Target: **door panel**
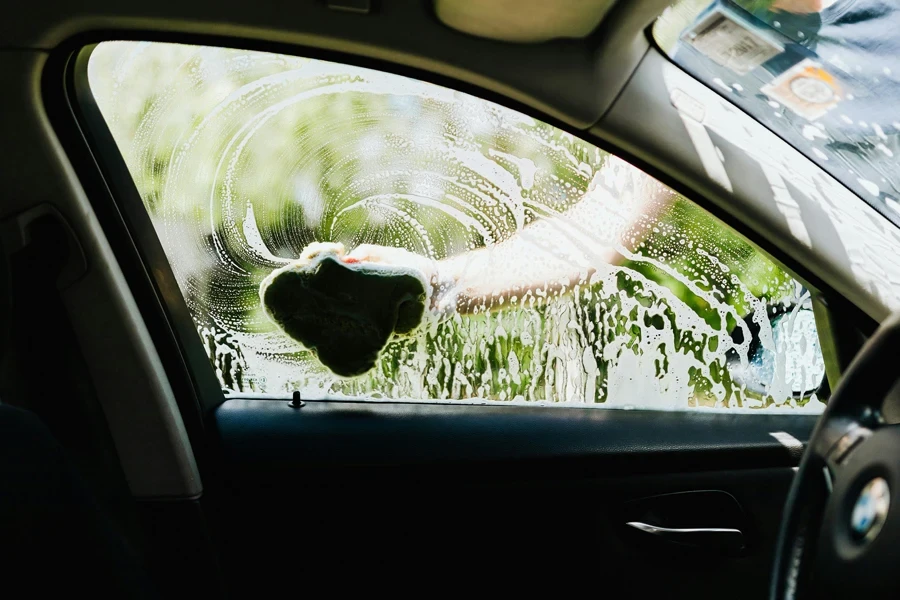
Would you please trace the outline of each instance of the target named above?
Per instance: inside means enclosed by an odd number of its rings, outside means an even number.
[[[477,582],[520,588],[539,580],[586,589],[615,589],[615,597],[665,593],[669,596],[756,598],[765,594],[775,536],[799,449],[776,439],[805,441],[814,424],[815,416],[702,413],[336,402],[311,402],[297,410],[284,401],[230,399],[214,413],[222,487],[208,491],[212,517],[223,552],[226,580],[236,596],[289,586],[405,587],[426,580],[450,585]],[[728,526],[740,529],[746,545],[739,553],[649,542],[625,524],[638,516],[661,526],[675,523],[679,528]],[[737,514],[699,497],[678,507],[652,496],[714,489],[731,495],[739,506]],[[633,501],[644,499],[640,513]]]

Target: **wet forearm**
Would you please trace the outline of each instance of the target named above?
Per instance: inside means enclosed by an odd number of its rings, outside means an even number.
[[[633,197],[615,197],[607,190],[599,188],[588,194],[581,201],[566,212],[541,219],[500,243],[438,262],[437,269],[442,286],[437,299],[438,308],[445,310],[455,305],[456,310],[463,313],[494,309],[522,299],[530,293],[542,296],[563,292],[588,282],[593,273],[623,261],[622,251],[641,240],[644,230],[636,226],[639,221],[649,222],[670,203],[671,193],[657,186],[646,185]]]

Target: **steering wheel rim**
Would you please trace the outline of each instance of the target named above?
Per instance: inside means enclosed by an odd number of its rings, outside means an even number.
[[[790,600],[807,597],[836,597],[848,594],[890,598],[900,597],[900,574],[890,551],[900,547],[900,426],[886,425],[881,418],[881,409],[887,396],[900,377],[896,357],[900,356],[900,312],[886,319],[860,351],[840,381],[814,430],[790,489],[776,546],[774,569],[770,590],[770,600]]]

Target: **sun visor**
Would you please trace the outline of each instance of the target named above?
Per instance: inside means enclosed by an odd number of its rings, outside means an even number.
[[[448,26],[458,31],[479,37],[510,42],[527,43],[537,43],[559,38],[583,38],[595,30],[616,0],[569,0],[563,3],[544,0],[493,0],[489,2],[482,0],[435,0],[435,11],[438,19]]]

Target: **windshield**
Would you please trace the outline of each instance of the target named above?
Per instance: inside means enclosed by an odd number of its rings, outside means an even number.
[[[654,38],[676,63],[732,101],[805,154],[894,223],[900,225],[900,171],[896,167],[900,152],[900,35],[900,4],[881,0],[715,0],[682,0],[666,10],[654,26]]]

